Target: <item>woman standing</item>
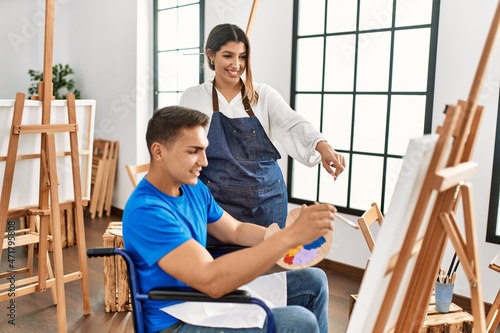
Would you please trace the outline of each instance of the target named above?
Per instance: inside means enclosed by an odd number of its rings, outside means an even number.
[[[311,167],[321,162],[323,166],[335,179],[345,168],[344,157],[335,151],[312,125],[290,107],[276,90],[267,85],[253,82],[251,66],[251,51],[248,38],[242,29],[232,24],[221,24],[213,28],[206,41],[205,52],[209,68],[215,71],[214,80],[187,89],[183,94],[179,104],[188,107],[202,111],[212,118],[208,132],[209,145],[206,152],[209,164],[201,172],[200,178],[210,189],[217,202],[228,212],[237,219],[265,226],[276,223],[283,229],[286,220],[288,200],[286,188],[282,173],[277,161],[281,156],[272,142],[279,142],[291,157],[304,164]]]

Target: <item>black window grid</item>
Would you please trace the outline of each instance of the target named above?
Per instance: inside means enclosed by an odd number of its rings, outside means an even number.
[[[394,1],[391,27],[376,29],[359,30],[360,12],[360,0],[357,6],[356,31],[345,31],[326,34],[327,26],[328,1],[325,1],[324,33],[304,36],[298,36],[298,16],[301,3],[305,5],[306,0],[294,0],[292,55],[292,72],[290,105],[295,110],[295,99],[298,94],[321,94],[321,113],[319,130],[323,132],[328,129],[324,126],[324,96],[331,94],[352,94],[353,99],[351,119],[350,150],[336,149],[339,153],[343,154],[346,160],[348,170],[341,176],[348,177],[347,196],[347,205],[343,206],[332,202],[337,208],[339,212],[355,215],[361,215],[363,210],[351,206],[352,164],[354,155],[362,155],[379,157],[383,158],[382,190],[378,198],[373,198],[373,201],[377,201],[383,212],[387,208],[385,200],[386,192],[387,162],[389,158],[403,158],[403,155],[393,155],[388,153],[388,139],[392,97],[398,95],[426,95],[426,101],[423,134],[431,133],[432,121],[434,85],[440,0],[434,0],[433,5],[431,23],[418,25],[395,27],[396,0]],[[358,91],[354,89],[350,92],[342,91],[325,91],[326,43],[329,36],[350,35],[355,34],[356,45],[358,45],[359,34],[373,32],[391,32],[389,76],[387,91]],[[394,35],[398,30],[430,28],[430,38],[427,80],[427,88],[425,92],[415,91],[407,91],[401,92],[391,91],[394,49]],[[382,95],[387,96],[387,110],[384,151],[380,153],[357,151],[353,150],[354,140],[354,127],[356,103],[355,97],[360,94],[367,95]],[[323,38],[323,60],[322,91],[298,91],[296,85],[298,40],[305,38],[319,38]],[[298,162],[289,157],[288,162],[287,178],[289,202],[299,204],[309,204],[319,201],[321,185],[321,163],[316,167],[318,183],[316,187],[316,200],[306,200],[292,196],[294,186],[293,182],[294,164]],[[356,46],[354,69],[354,82],[353,87],[357,86],[357,78],[358,50]],[[334,149],[336,143],[331,143]]]
[[[182,93],[182,90],[159,90],[159,80],[158,76],[159,66],[159,54],[170,52],[177,52],[185,50],[193,50],[193,47],[186,48],[164,49],[159,51],[158,40],[158,13],[162,11],[171,10],[177,10],[180,8],[190,6],[199,6],[200,13],[199,16],[200,20],[199,39],[200,42],[196,52],[200,54],[199,61],[199,73],[198,82],[201,83],[204,81],[203,51],[204,35],[204,16],[205,0],[199,0],[168,7],[159,8],[159,0],[154,0],[153,5],[153,9],[154,13],[153,18],[153,25],[154,23],[153,33],[154,61],[153,59],[154,87],[154,109],[160,108],[159,101],[159,95],[162,93]]]

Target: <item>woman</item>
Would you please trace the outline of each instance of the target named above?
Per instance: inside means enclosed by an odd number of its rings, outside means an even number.
[[[211,190],[214,197],[223,208],[237,219],[265,226],[276,223],[282,228],[286,222],[288,200],[285,182],[277,161],[281,156],[272,141],[279,142],[291,157],[304,164],[311,167],[321,162],[323,166],[335,179],[345,168],[344,158],[331,147],[320,133],[312,125],[290,108],[279,93],[270,86],[252,82],[251,53],[248,37],[242,29],[233,24],[221,24],[213,28],[206,41],[205,52],[209,68],[215,71],[213,81],[189,88],[183,94],[179,104],[188,107],[202,111],[212,118],[208,132],[209,145],[206,152],[209,164],[201,172],[200,178]]]

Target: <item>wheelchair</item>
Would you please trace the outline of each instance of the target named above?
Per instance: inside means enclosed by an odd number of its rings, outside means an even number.
[[[236,290],[218,299],[213,298],[192,288],[186,287],[182,288],[176,287],[165,287],[152,289],[147,294],[139,292],[139,286],[138,275],[133,262],[128,253],[123,249],[109,247],[103,248],[94,248],[86,250],[88,258],[119,255],[123,258],[127,266],[127,270],[131,297],[134,329],[136,333],[141,333],[145,332],[144,321],[142,310],[142,302],[149,300],[199,302],[217,302],[254,304],[263,308],[267,315],[267,323],[268,333],[275,333],[275,328],[274,317],[272,312],[266,304],[261,300],[253,297],[246,291],[240,290]]]

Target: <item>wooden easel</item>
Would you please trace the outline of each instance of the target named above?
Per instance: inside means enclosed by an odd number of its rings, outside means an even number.
[[[476,163],[470,161],[475,143],[482,114],[483,108],[477,105],[477,98],[500,23],[500,4],[499,2],[467,101],[459,101],[457,106],[448,106],[443,126],[438,129],[439,138],[431,161],[401,250],[392,267],[387,267],[388,274],[392,274],[384,299],[376,320],[373,332],[416,332],[422,326],[448,238],[451,240],[470,283],[472,312],[474,317],[474,332],[486,332],[484,309],[482,295],[480,270],[477,246],[471,185],[465,182],[475,174],[477,167]],[[408,263],[416,258],[415,265],[396,322],[391,322],[389,318]],[[461,198],[463,207],[465,239],[461,235],[454,215]],[[427,207],[433,208],[423,238],[417,239],[418,233],[422,225]],[[431,206],[431,196],[437,192],[433,206]]]
[[[249,17],[247,24],[246,31],[246,35],[249,37],[251,33],[257,9],[259,4],[259,0],[253,0],[251,11]]]
[[[25,95],[19,92],[16,97],[4,177],[0,202],[0,235],[4,234],[6,227],[7,220],[17,214],[36,215],[40,217],[40,229],[38,235],[30,234],[29,242],[39,244],[38,266],[38,272],[37,276],[16,281],[16,297],[37,291],[43,291],[48,287],[55,287],[57,298],[57,312],[58,332],[67,332],[64,283],[76,280],[81,280],[82,293],[84,314],[90,314],[90,306],[83,211],[83,206],[77,133],[78,129],[76,114],[75,98],[73,94],[67,95],[68,119],[68,124],[51,124],[51,103],[53,99],[52,68],[55,0],[46,0],[44,59],[43,81],[38,84],[39,97],[33,98],[42,101],[42,116],[40,125],[22,125]],[[58,186],[55,133],[69,133],[71,163],[74,198],[75,228],[77,240],[80,270],[69,274],[64,274],[61,238],[60,204]],[[27,207],[21,210],[9,211],[9,206],[13,183],[13,178],[19,143],[19,137],[23,134],[41,134],[39,204],[35,207]],[[47,276],[47,241],[49,223],[52,228],[53,253],[55,274],[53,278]],[[16,240],[22,242],[21,235]]]
[[[492,305],[487,315],[486,322],[487,333],[494,333],[496,329],[500,323],[500,289],[499,289]],[[500,274],[500,251],[491,262],[488,267]]]

